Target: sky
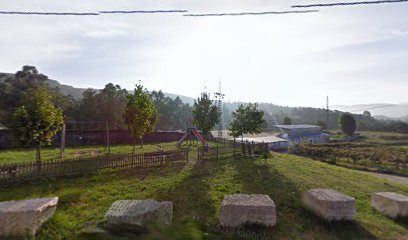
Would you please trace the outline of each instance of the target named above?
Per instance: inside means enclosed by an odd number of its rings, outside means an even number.
[[[148,89],[196,97],[203,91],[216,92],[220,80],[226,101],[238,101],[267,102],[289,106],[324,107],[327,95],[331,104],[341,105],[408,102],[406,91],[408,87],[408,3],[399,3],[364,6],[352,6],[317,8],[318,13],[278,15],[209,17],[183,17],[182,13],[170,14],[144,14],[81,16],[30,16],[0,15],[0,72],[16,72],[24,65],[35,65],[39,71],[64,84],[85,88],[101,88],[110,82],[130,90],[140,81]],[[174,1],[102,0],[72,1],[68,0],[48,1],[15,0],[0,2],[0,11],[42,11],[65,12],[71,11],[94,12],[106,10],[136,10],[185,9],[192,13],[275,11],[297,10],[289,7],[295,4],[319,3],[319,0],[221,0],[213,1],[184,0]]]

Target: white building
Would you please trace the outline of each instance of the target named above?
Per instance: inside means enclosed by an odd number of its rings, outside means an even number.
[[[274,128],[281,132],[278,137],[285,139],[288,143],[289,147],[294,144],[309,143],[324,143],[329,141],[330,135],[322,132],[320,126],[310,125],[273,125]]]

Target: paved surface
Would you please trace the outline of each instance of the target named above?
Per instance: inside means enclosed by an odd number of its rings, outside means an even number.
[[[380,178],[386,179],[391,181],[394,182],[405,185],[408,185],[408,177],[399,176],[393,175],[388,174],[378,173],[369,172],[369,174],[376,176]]]

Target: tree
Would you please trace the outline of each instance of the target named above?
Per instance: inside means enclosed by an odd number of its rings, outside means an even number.
[[[83,97],[77,109],[76,118],[81,121],[93,121],[97,120],[101,121],[108,122],[110,129],[120,129],[123,125],[123,116],[125,109],[127,101],[126,97],[128,94],[126,89],[122,89],[119,85],[115,85],[111,83],[107,83],[102,90],[98,91],[93,89],[89,89],[84,92]]]
[[[369,111],[364,111],[363,114],[363,116],[367,117],[371,117],[371,112]]]
[[[289,117],[285,117],[283,121],[283,125],[291,125],[292,123],[291,124],[291,119]]]
[[[342,132],[345,134],[349,136],[352,136],[354,133],[356,129],[356,122],[352,114],[350,113],[343,113],[340,117],[339,121],[339,125]]]
[[[198,100],[194,102],[192,113],[193,117],[193,122],[197,127],[197,128],[203,132],[203,134],[207,134],[216,124],[220,122],[221,113],[213,101],[212,102],[208,93],[202,92],[201,97],[197,99]]]
[[[61,129],[63,122],[63,117],[62,110],[53,105],[50,93],[48,92],[46,88],[39,88],[29,92],[29,96],[30,96],[24,104],[16,109],[13,116],[14,120],[14,131],[18,140],[23,144],[36,147],[37,152],[36,157],[36,162],[41,162],[41,146],[50,144],[53,136]]]
[[[241,103],[236,110],[232,114],[233,118],[229,126],[228,130],[230,131],[230,135],[234,137],[234,149],[235,147],[235,138],[241,136],[241,138],[243,143],[243,134],[258,134],[261,132],[261,128],[264,121],[264,112],[258,109],[258,105],[250,103],[245,105]]]
[[[154,128],[158,120],[158,113],[154,103],[146,89],[144,91],[142,85],[136,85],[136,87],[133,95],[129,94],[127,97],[127,102],[125,110],[123,115],[123,119],[127,128],[129,133],[133,135],[135,139],[141,139],[141,148],[143,148],[143,138],[145,135],[154,131]],[[135,142],[133,148],[133,154],[135,151]]]
[[[317,126],[321,127],[322,130],[327,130],[327,125],[325,121],[320,120],[319,119],[316,123]]]

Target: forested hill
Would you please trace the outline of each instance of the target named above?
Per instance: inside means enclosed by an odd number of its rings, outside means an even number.
[[[51,89],[58,89],[54,96],[71,96],[69,97],[57,97],[57,104],[63,109],[68,119],[72,119],[86,121],[92,121],[96,119],[100,119],[112,122],[119,122],[124,105],[124,94],[128,91],[112,84],[107,84],[104,89],[100,90],[77,88],[70,86],[61,84],[57,81],[48,79],[45,75],[41,75]],[[173,94],[164,93],[160,91],[152,91],[151,93],[160,112],[160,120],[158,128],[164,130],[173,130],[186,128],[191,116],[191,108],[195,98]],[[293,124],[321,124],[326,122],[326,110],[322,109],[305,107],[294,107],[280,106],[269,103],[259,103],[259,107],[265,112],[265,120],[264,128],[268,129],[273,125],[282,124],[285,117],[289,117]],[[404,122],[385,119],[377,119],[369,115],[357,114],[355,116],[360,130],[382,130],[391,131],[408,132],[405,128],[407,124]],[[3,109],[0,109],[0,122],[7,123],[12,109],[6,110],[9,106],[18,102],[11,98],[18,98],[18,94],[8,96],[7,102],[0,100]],[[223,123],[224,127],[228,126],[231,119],[231,114],[237,107],[239,103],[235,102],[225,102],[223,106]],[[329,111],[328,126],[331,129],[338,129],[338,120],[342,112],[338,111]],[[8,73],[0,73],[0,86],[10,86],[10,79],[14,81],[16,75]],[[107,113],[112,109],[116,108],[115,113]],[[14,92],[6,90],[3,94]],[[7,78],[9,83],[4,83]],[[4,90],[0,89],[0,93]]]
[[[79,100],[83,97],[83,93],[88,89],[84,88],[78,88],[71,86],[59,83],[58,81],[50,79],[48,79],[48,83],[51,88],[53,88],[57,87],[60,89],[61,93],[68,96],[68,95],[72,96],[75,100]],[[165,96],[174,99],[178,97],[184,102],[182,103],[187,103],[191,105],[193,105],[194,101],[194,98],[177,94],[169,93],[164,93]],[[0,73],[0,82],[4,82],[7,78],[13,78],[15,74],[9,73]],[[133,92],[133,89],[129,89],[129,92]]]

